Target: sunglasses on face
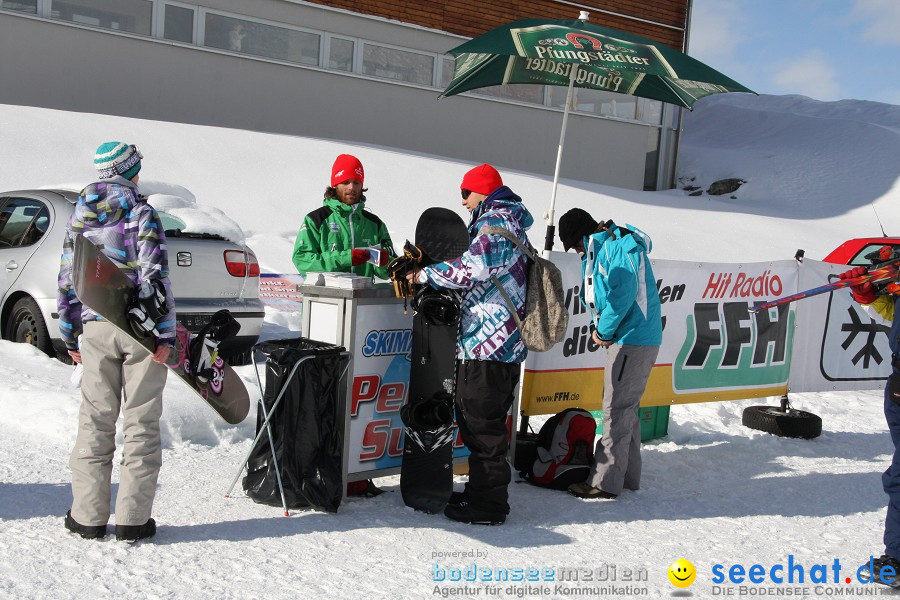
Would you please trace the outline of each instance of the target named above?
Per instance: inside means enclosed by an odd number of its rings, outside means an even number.
[[[471,193],[472,193],[471,190],[463,189],[461,191],[461,196],[463,200],[467,200]]]

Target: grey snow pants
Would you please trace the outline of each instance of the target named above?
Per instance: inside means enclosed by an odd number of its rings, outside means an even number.
[[[608,348],[604,376],[603,415],[604,423],[603,435],[596,445],[594,463],[588,483],[606,492],[618,495],[624,489],[639,490],[641,471],[640,448],[641,444],[640,423],[637,410],[649,376],[659,350],[659,346],[613,345]]]
[[[91,321],[85,323],[80,347],[84,370],[81,387],[82,397],[76,443],[70,458],[73,500],[71,511],[72,517],[82,525],[95,526],[108,524],[110,513],[112,463],[115,450],[116,422],[121,411],[123,415],[123,444],[115,512],[117,525],[142,525],[150,518],[162,459],[159,421],[162,411],[162,393],[166,382],[167,368],[152,361],[146,350],[108,322]]]

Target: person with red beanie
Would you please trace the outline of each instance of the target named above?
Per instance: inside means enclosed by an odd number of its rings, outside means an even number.
[[[388,279],[386,266],[396,254],[386,226],[379,218],[365,208],[364,167],[357,157],[347,154],[341,154],[335,160],[331,170],[330,184],[326,189],[322,207],[306,215],[296,238],[293,253],[293,261],[299,273],[305,275],[309,272],[346,272]]]
[[[410,280],[437,288],[449,288],[464,291],[457,348],[457,372],[455,396],[455,415],[462,439],[469,451],[469,479],[464,491],[453,493],[443,513],[451,520],[475,524],[498,525],[504,523],[509,512],[508,485],[511,480],[510,466],[506,459],[508,444],[506,421],[520,376],[520,365],[528,353],[509,307],[494,279],[505,290],[520,319],[525,317],[526,279],[528,262],[524,253],[505,236],[480,232],[485,226],[497,226],[508,230],[525,245],[529,244],[526,231],[533,223],[533,218],[518,196],[504,184],[496,169],[487,163],[467,171],[460,184],[462,203],[471,214],[468,230],[471,239],[469,249],[459,258],[429,266],[410,276]]]

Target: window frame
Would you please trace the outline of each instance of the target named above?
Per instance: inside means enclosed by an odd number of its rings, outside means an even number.
[[[436,79],[437,70],[436,66],[440,55],[434,52],[422,51],[401,46],[394,45],[366,39],[361,39],[358,45],[359,67],[359,71],[355,74],[381,81],[385,81],[421,87],[427,87],[436,88],[439,84],[439,80]],[[368,74],[363,72],[364,64],[364,48],[366,44],[376,47],[408,53],[428,57],[432,59],[431,85],[405,80],[399,80]]]
[[[197,17],[201,33],[194,45],[204,50],[222,52],[235,56],[272,61],[284,64],[316,68],[328,68],[323,66],[323,57],[324,37],[328,34],[320,30],[311,29],[265,19],[257,18],[246,15],[199,6]],[[269,56],[254,54],[206,45],[206,22],[208,14],[288,30],[314,35],[318,37],[318,55],[316,64],[306,63]],[[327,70],[334,72],[341,72],[330,69]]]
[[[154,16],[154,33],[153,37],[167,42],[187,45],[192,46],[198,46],[197,41],[199,33],[199,6],[170,0],[155,0],[156,12]],[[188,9],[193,12],[192,35],[192,39],[189,43],[178,40],[169,39],[165,37],[165,8],[170,5],[179,8]]]
[[[33,246],[39,243],[49,231],[52,224],[52,218],[53,212],[47,201],[29,196],[5,196],[0,198],[0,214],[4,213],[9,205],[11,201],[23,201],[32,203],[37,206],[38,210],[31,218],[23,228],[21,232],[15,239],[18,243],[5,246],[0,244],[0,250],[26,248]],[[46,228],[37,239],[27,244],[22,243],[26,234],[32,229],[42,212],[46,213],[48,224]],[[0,228],[0,242],[2,242],[3,232],[9,223],[9,220],[3,222]]]

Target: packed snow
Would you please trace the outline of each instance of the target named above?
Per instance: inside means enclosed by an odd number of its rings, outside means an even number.
[[[388,492],[374,499],[349,499],[335,515],[299,510],[284,518],[280,509],[254,504],[236,486],[232,498],[225,497],[254,436],[254,414],[238,426],[228,426],[172,377],[167,384],[163,425],[164,460],[154,512],[160,529],[152,542],[85,541],[63,530],[62,520],[71,500],[67,459],[74,442],[80,392],[69,383],[71,368],[25,345],[0,341],[0,596],[12,598],[337,598],[512,597],[547,598],[629,596],[643,597],[741,595],[740,585],[726,580],[731,566],[763,565],[766,582],[747,585],[770,595],[795,587],[794,595],[819,596],[871,593],[871,587],[855,582],[856,568],[871,555],[879,556],[886,498],[879,480],[893,450],[883,417],[881,390],[792,395],[793,404],[823,417],[824,434],[812,441],[779,438],[741,427],[741,411],[758,400],[673,406],[667,437],[644,444],[642,488],[611,501],[587,501],[514,481],[510,488],[511,515],[503,527],[473,527],[404,507],[396,475],[375,482]],[[790,258],[801,247],[809,258],[820,258],[847,238],[882,234],[900,234],[900,107],[859,101],[824,103],[797,96],[756,96],[733,94],[702,99],[687,118],[676,190],[640,192],[563,179],[556,214],[578,205],[601,217],[635,224],[653,236],[655,257],[693,261],[742,262]],[[244,237],[267,272],[292,273],[291,248],[302,216],[319,205],[336,154],[353,153],[365,164],[368,207],[385,220],[397,247],[412,236],[417,217],[427,206],[451,206],[464,216],[458,195],[459,180],[472,163],[351,143],[0,105],[0,191],[90,182],[93,151],[100,142],[116,139],[137,144],[143,153],[142,187],[166,210],[187,221],[196,217],[231,238]],[[549,175],[509,171],[498,158],[495,165],[537,218],[531,241],[540,244],[551,183]],[[581,569],[581,580],[483,582],[484,571],[531,569]],[[684,591],[673,587],[667,577],[668,566],[683,557],[697,568],[697,581]],[[746,180],[734,194],[689,196],[682,186],[707,187],[721,177]],[[268,339],[296,333],[296,318],[268,312],[263,333]],[[768,576],[773,565],[801,564],[805,580],[777,585]],[[253,366],[237,367],[254,401],[259,397]],[[811,582],[814,565],[828,565],[828,583]],[[713,567],[724,565],[726,583],[714,584]],[[466,580],[474,563],[481,573],[475,582]],[[837,559],[842,571],[836,583],[832,569]]]

